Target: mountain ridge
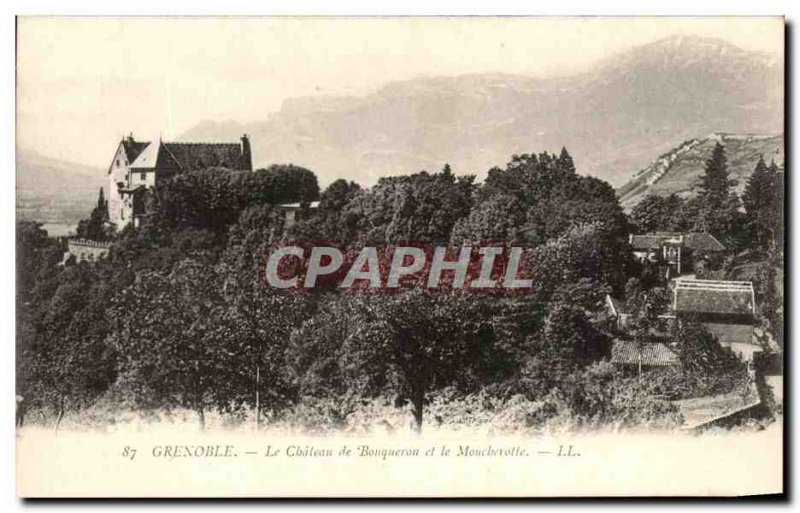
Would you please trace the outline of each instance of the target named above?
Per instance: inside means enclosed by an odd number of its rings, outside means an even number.
[[[660,155],[647,166],[636,172],[627,183],[617,189],[618,196],[623,207],[629,210],[648,194],[667,196],[674,193],[684,197],[694,196],[705,168],[705,161],[710,157],[714,147],[718,143],[722,144],[725,148],[729,168],[730,178],[736,181],[735,191],[741,194],[760,157],[764,158],[767,163],[774,160],[779,166],[785,164],[784,139],[782,134],[735,134],[714,132],[704,137],[689,139],[667,152]]]
[[[717,39],[678,35],[647,44],[598,62],[585,72],[548,78],[502,73],[475,73],[452,76],[426,76],[390,82],[366,95],[328,95],[285,99],[279,110],[256,122],[242,123],[235,120],[203,120],[176,139],[183,141],[238,140],[243,133],[250,134],[256,168],[275,163],[293,163],[314,170],[323,186],[340,177],[369,187],[381,176],[439,170],[447,161],[457,174],[476,174],[480,180],[492,166],[504,166],[514,154],[560,150],[563,145],[571,152],[579,173],[595,175],[624,190],[634,170],[642,171],[652,164],[653,156],[672,152],[676,142],[704,138],[709,132],[774,134],[783,132],[783,70],[776,55],[746,50]],[[72,222],[87,215],[107,177],[103,169],[53,159],[21,148],[17,156],[17,210],[20,217],[47,220],[63,217]]]
[[[744,50],[722,40],[690,36],[675,36],[644,45],[601,61],[583,73],[549,78],[493,73],[414,78],[388,83],[366,95],[289,98],[277,110],[260,121],[241,123],[229,120],[217,124],[201,123],[179,136],[183,140],[229,139],[248,132],[253,142],[254,162],[258,168],[273,163],[294,163],[316,171],[324,185],[340,177],[370,186],[379,176],[438,170],[447,161],[457,173],[483,176],[493,166],[503,166],[513,154],[558,150],[565,145],[573,156],[580,173],[591,174],[621,186],[633,170],[643,168],[656,154],[671,150],[675,141],[698,137],[713,131],[775,133],[783,130],[783,73],[776,55]]]
[[[75,223],[81,219],[87,217],[97,200],[100,187],[107,187],[106,174],[102,169],[49,157],[28,149],[17,149],[16,162],[16,211],[18,219],[33,220],[41,222]],[[110,155],[115,151],[111,148]]]

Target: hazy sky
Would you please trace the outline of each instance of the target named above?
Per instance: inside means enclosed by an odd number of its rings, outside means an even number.
[[[279,109],[284,98],[323,94],[366,94],[388,82],[417,76],[493,72],[546,76],[584,70],[598,60],[631,47],[676,34],[691,34],[721,38],[747,49],[782,53],[782,18],[360,18],[139,18],[20,18],[18,22],[17,72],[18,94],[18,146],[50,156],[105,168],[121,135],[131,132],[141,139],[173,138],[204,119],[256,121]]]

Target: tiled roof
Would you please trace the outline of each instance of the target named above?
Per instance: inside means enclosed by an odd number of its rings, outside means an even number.
[[[655,250],[660,249],[663,238],[656,235],[633,235],[630,239],[631,246],[636,250],[646,250],[650,249]]]
[[[636,250],[655,250],[660,249],[663,243],[670,240],[681,243],[681,245],[689,249],[703,251],[725,251],[726,247],[710,234],[706,233],[689,233],[683,234],[679,232],[656,232],[648,234],[630,236],[630,244]]]
[[[103,242],[80,238],[68,238],[68,244],[73,245],[86,246],[102,248],[110,248],[112,242]]]
[[[706,233],[687,233],[684,238],[684,246],[696,251],[708,251],[712,252],[715,251],[720,252],[726,250],[726,247],[710,234]]]
[[[706,280],[687,280],[677,279],[674,286],[674,308],[675,312],[691,313],[754,314],[754,292],[751,282],[722,281]]]
[[[708,331],[717,337],[721,343],[753,343],[753,326],[749,324],[736,324],[708,323],[704,322],[703,324]]]
[[[243,156],[240,144],[234,143],[167,143],[160,142],[148,144],[131,165],[132,168],[141,169],[149,169],[157,167],[175,167],[183,171],[187,171],[212,167],[225,167],[230,169],[251,170],[251,162]]]
[[[612,355],[611,362],[615,364],[630,365],[638,365],[640,361],[643,366],[666,366],[679,365],[680,361],[678,355],[662,343],[644,343],[640,349],[635,341],[614,340],[612,347]]]
[[[244,163],[240,144],[236,143],[162,143],[183,171],[213,167],[223,167],[234,169],[250,170],[250,162]]]

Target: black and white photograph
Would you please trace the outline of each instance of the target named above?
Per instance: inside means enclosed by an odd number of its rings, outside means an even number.
[[[784,17],[276,16],[33,16],[16,19],[15,376],[16,490],[20,497],[722,497],[783,494],[786,202]]]

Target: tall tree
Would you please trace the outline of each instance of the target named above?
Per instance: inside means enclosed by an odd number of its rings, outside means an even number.
[[[105,241],[113,237],[113,231],[108,225],[108,206],[104,196],[103,188],[100,188],[97,203],[91,212],[89,218],[79,221],[76,231],[78,237],[96,241]]]
[[[500,237],[535,245],[543,244],[562,235],[574,227],[585,223],[598,222],[603,223],[608,231],[620,240],[627,239],[628,223],[614,190],[610,185],[596,178],[577,175],[572,158],[564,147],[559,156],[546,153],[515,155],[504,169],[495,168],[491,169],[484,183],[479,189],[476,196],[477,204],[454,231],[454,242]]]
[[[56,274],[39,276],[39,282],[19,311],[19,324],[17,349],[18,385],[20,392],[39,406],[50,406],[57,414],[57,427],[67,410],[84,406],[107,389],[114,378],[115,359],[106,342],[108,327],[106,320],[105,303],[108,298],[105,282],[108,277],[99,272],[103,265],[79,264],[63,268]]]
[[[363,237],[369,242],[375,244],[392,244],[408,241],[427,243],[446,243],[450,238],[453,227],[458,220],[468,215],[473,204],[474,176],[456,176],[447,168],[441,172],[432,174],[424,171],[413,175],[381,178],[375,186],[360,194],[356,194],[348,204],[343,215],[349,224],[355,224],[351,237]],[[350,244],[354,240],[342,241]]]
[[[355,293],[343,295],[333,300],[316,316],[308,320],[292,337],[289,362],[302,394],[342,397],[370,397],[382,395],[395,395],[397,406],[410,404],[416,428],[422,428],[424,408],[434,391],[451,386],[472,392],[508,373],[509,348],[498,348],[492,335],[492,310],[499,302],[475,295],[456,293],[442,294],[416,289],[394,295]]]
[[[738,196],[730,190],[738,182],[729,178],[729,171],[724,146],[717,142],[710,157],[705,164],[705,171],[701,178],[698,195],[692,202],[697,214],[695,229],[699,231],[711,233],[721,238],[731,244],[736,244],[737,232],[738,225],[741,220],[739,213],[740,202]]]
[[[545,397],[554,388],[563,386],[571,376],[587,365],[609,355],[610,351],[610,338],[601,330],[598,313],[607,289],[590,280],[582,279],[574,283],[565,283],[553,297],[547,307],[547,315],[543,328],[529,339],[530,355],[525,360],[521,370],[521,384],[529,396],[538,399]]]
[[[777,174],[774,167],[768,167],[764,161],[762,155],[748,180],[742,199],[746,214],[746,221],[751,233],[757,244],[763,247],[767,241],[774,241],[775,221],[774,217],[775,211]]]
[[[103,210],[106,214],[105,220],[106,218],[107,220],[107,210],[108,206],[107,202],[104,197],[104,191],[102,187],[101,187],[99,191],[97,207],[98,210]]]
[[[774,177],[774,191],[772,209],[772,218],[774,221],[774,230],[773,237],[774,251],[779,254],[783,248],[784,240],[785,189],[785,171],[784,173],[785,163],[779,167],[773,160],[770,165],[770,172]]]
[[[311,212],[309,216],[302,217],[289,231],[289,235],[294,238],[301,238],[309,240],[322,240],[346,242],[354,239],[357,233],[358,217],[347,210],[347,206],[357,196],[363,193],[361,187],[355,182],[339,179],[330,184],[321,195],[318,207]]]
[[[240,336],[243,328],[242,319],[230,311],[223,300],[223,288],[220,278],[211,266],[187,259],[180,262],[168,271],[150,271],[141,273],[134,284],[124,289],[114,298],[110,311],[115,323],[111,341],[121,358],[124,380],[130,384],[130,393],[141,406],[184,407],[197,412],[201,427],[205,427],[205,413],[213,409],[228,411],[243,405],[242,387],[253,383],[252,368],[253,359],[247,348],[249,337]]]
[[[729,179],[729,171],[724,146],[717,142],[710,157],[705,164],[705,173],[701,176],[701,180],[699,188],[699,196],[705,200],[715,205],[720,205],[727,200],[730,193],[730,187],[736,185],[735,181]]]
[[[683,215],[684,199],[673,193],[666,197],[659,196],[651,193],[646,196],[631,210],[630,219],[639,233],[651,233],[657,231],[670,231],[675,230],[680,231],[686,228]]]

